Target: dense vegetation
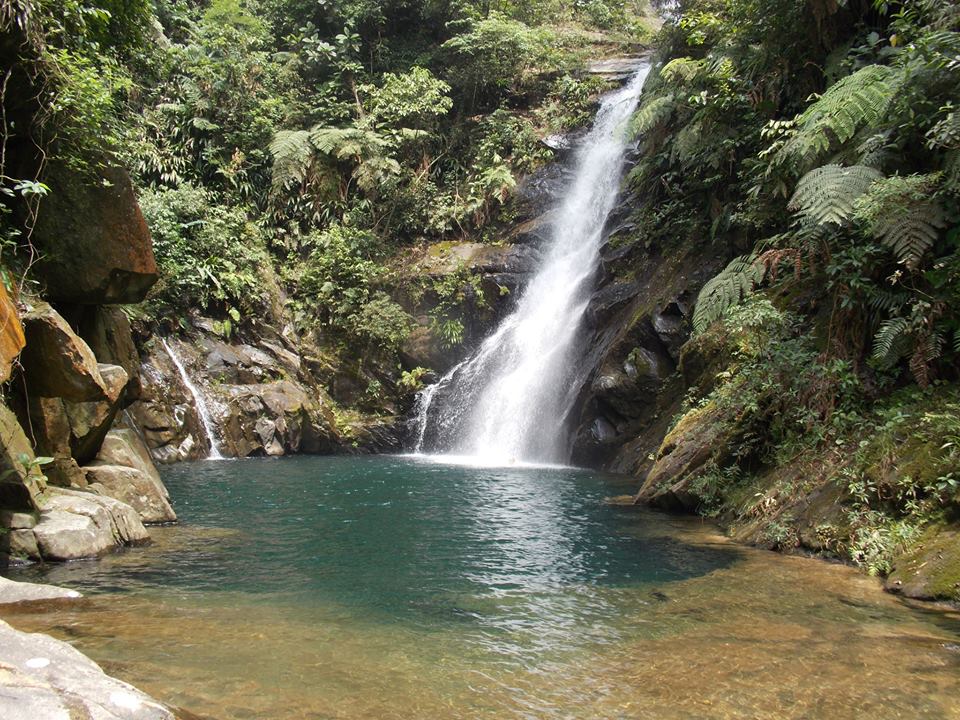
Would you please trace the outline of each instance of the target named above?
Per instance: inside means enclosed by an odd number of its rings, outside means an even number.
[[[574,71],[589,56],[650,39],[644,4],[594,0],[389,0],[213,0],[206,2],[83,0],[0,0],[0,24],[20,40],[3,48],[12,68],[3,84],[4,130],[0,172],[0,258],[9,282],[30,291],[30,218],[46,192],[44,169],[54,161],[91,174],[106,156],[132,169],[163,276],[140,317],[187,327],[190,314],[209,315],[226,338],[264,317],[278,325],[290,322],[342,362],[383,368],[392,383],[401,379],[396,357],[413,323],[394,291],[394,259],[403,248],[457,237],[490,241],[510,217],[512,192],[519,180],[552,157],[540,138],[584,124],[603,84]],[[727,447],[696,485],[702,510],[738,520],[763,516],[771,545],[797,544],[787,517],[772,513],[808,488],[803,474],[842,484],[848,501],[844,518],[823,526],[824,545],[884,573],[893,555],[926,527],[956,512],[958,504],[960,312],[960,6],[953,0],[684,0],[658,3],[667,20],[656,41],[659,56],[633,123],[640,149],[630,178],[640,243],[662,256],[692,249],[730,262],[699,294],[686,353],[704,355],[708,372],[687,398],[687,417],[709,407],[726,427]],[[451,345],[464,339],[459,310],[472,278],[461,273],[432,281],[436,332]],[[399,389],[416,389],[424,370],[408,367]]]
[[[578,125],[599,85],[570,74],[596,26],[633,38],[644,29],[623,3],[592,2],[368,2],[361,0],[309,3],[292,1],[132,2],[53,0],[39,4],[4,2],[4,22],[18,25],[29,39],[24,62],[42,90],[30,138],[49,160],[62,159],[81,169],[101,161],[104,150],[134,171],[164,277],[151,306],[181,315],[191,308],[234,320],[263,311],[276,278],[264,279],[265,267],[290,289],[301,322],[318,320],[348,340],[363,334],[391,349],[402,336],[406,319],[378,289],[385,271],[382,263],[401,245],[451,234],[478,233],[495,215],[519,177],[550,155],[537,140],[543,133]],[[5,194],[43,194],[43,167],[23,179],[4,168]],[[23,230],[8,222],[4,228],[7,264]]]
[[[700,293],[693,318],[694,339],[686,352],[714,358],[708,376],[687,400],[693,413],[718,413],[726,427],[727,445],[710,470],[694,483],[704,509],[740,523],[768,517],[767,539],[784,548],[801,542],[784,508],[826,479],[839,484],[848,498],[847,513],[822,527],[822,545],[885,573],[892,558],[928,524],[948,519],[958,508],[957,379],[960,356],[960,124],[960,6],[940,0],[885,2],[781,0],[760,4],[747,0],[686,0],[661,35],[659,66],[633,122],[644,152],[630,179],[644,199],[640,220],[647,243],[667,250],[682,242],[717,248],[732,261]]]

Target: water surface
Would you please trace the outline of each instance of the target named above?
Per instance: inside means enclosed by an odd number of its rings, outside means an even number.
[[[624,481],[584,471],[558,468],[478,468],[406,458],[293,458],[179,465],[164,472],[182,525],[152,530],[155,544],[96,561],[20,571],[13,577],[64,584],[87,593],[86,601],[45,612],[21,610],[6,618],[22,629],[46,631],[69,640],[114,673],[165,701],[200,715],[221,718],[960,718],[960,618],[956,613],[909,608],[849,568],[736,547],[699,521],[672,518],[605,501],[630,489]]]

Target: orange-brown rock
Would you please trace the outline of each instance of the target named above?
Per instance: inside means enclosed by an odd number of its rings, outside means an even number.
[[[29,396],[56,397],[75,402],[101,401],[107,399],[108,393],[99,369],[96,357],[85,342],[76,335],[65,319],[45,303],[38,303],[33,309],[23,315],[23,321],[27,343],[21,357]]]
[[[17,308],[2,282],[0,282],[0,382],[4,382],[9,379],[14,361],[20,353],[25,344],[25,339]]]
[[[43,255],[35,271],[46,287],[46,297],[52,302],[84,304],[112,304],[141,302],[157,279],[157,272],[150,234],[136,199],[129,175],[121,168],[111,167],[100,169],[99,178],[79,175],[57,164],[50,171],[46,181],[52,190],[41,204],[32,239]]]

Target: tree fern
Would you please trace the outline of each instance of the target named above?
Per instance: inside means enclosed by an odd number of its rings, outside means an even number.
[[[722,316],[728,309],[737,305],[763,281],[767,267],[753,255],[736,258],[718,275],[707,282],[699,294],[693,316],[694,332],[699,334]]]
[[[783,147],[780,152],[799,166],[813,162],[827,154],[836,143],[843,144],[850,140],[862,127],[877,127],[887,114],[902,79],[902,73],[896,69],[880,65],[869,65],[833,85],[803,113],[797,117],[797,132]]]
[[[675,137],[673,147],[673,155],[683,166],[688,167],[693,165],[701,151],[706,148],[708,143],[714,143],[715,139],[711,134],[704,132],[704,122],[694,119],[678,132]]]
[[[314,149],[311,143],[310,132],[305,130],[293,131],[283,130],[276,133],[269,147],[273,160],[272,183],[275,191],[283,190],[302,183],[305,179],[313,157]]]
[[[917,268],[925,255],[933,246],[947,223],[946,213],[934,197],[938,187],[940,175],[928,175],[896,176],[878,181],[855,203],[857,217],[864,222],[869,233],[880,240],[894,252],[898,262],[913,270]]]
[[[656,95],[646,100],[633,116],[630,127],[630,135],[635,138],[646,134],[667,122],[673,114],[676,104],[672,92],[665,95]]]
[[[681,85],[690,83],[702,73],[705,67],[705,61],[701,60],[695,60],[689,57],[676,58],[667,63],[660,71],[660,76],[665,82],[677,85]]]
[[[854,214],[856,200],[867,191],[872,184],[883,177],[881,173],[875,169],[863,166],[844,167],[837,165],[827,165],[811,171],[801,178],[789,205],[805,222],[817,225],[829,224],[842,225],[847,224]]]

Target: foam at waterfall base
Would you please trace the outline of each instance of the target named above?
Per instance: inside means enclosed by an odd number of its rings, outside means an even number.
[[[479,468],[513,468],[536,469],[567,470],[578,469],[573,466],[551,463],[530,462],[502,456],[478,455],[432,454],[413,453],[400,455],[398,457],[434,464]]]

